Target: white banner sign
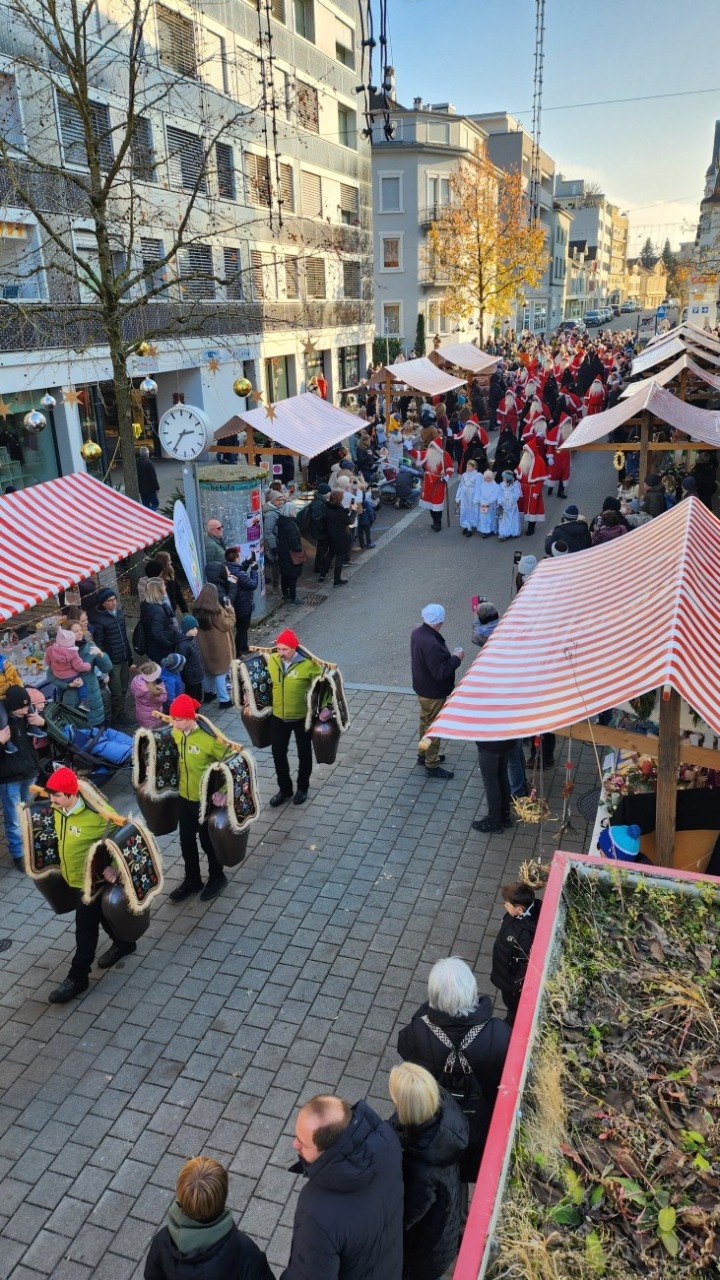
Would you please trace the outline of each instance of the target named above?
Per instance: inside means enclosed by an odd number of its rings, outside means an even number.
[[[203,583],[202,569],[195,539],[189,517],[183,502],[178,500],[175,504],[173,510],[174,538],[176,550],[186,575],[193,596],[197,597],[202,589]]]

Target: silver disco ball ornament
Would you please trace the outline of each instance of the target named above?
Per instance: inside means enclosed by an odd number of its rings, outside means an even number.
[[[42,432],[46,425],[46,419],[44,415],[37,410],[33,410],[26,414],[24,418],[24,425],[28,432],[34,434],[38,434]]]
[[[56,406],[56,398],[48,392],[42,397],[41,402],[42,407],[47,410],[53,410]]]
[[[146,377],[140,384],[139,389],[144,396],[155,397],[158,392],[158,385],[151,377]]]

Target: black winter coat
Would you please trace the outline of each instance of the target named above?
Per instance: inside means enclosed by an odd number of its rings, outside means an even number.
[[[185,665],[182,671],[182,678],[185,685],[197,685],[202,683],[205,673],[204,664],[197,637],[189,637],[181,632],[177,638],[175,651],[185,658]]]
[[[254,608],[254,593],[258,585],[258,570],[256,566],[250,567],[248,571],[241,569],[239,563],[227,563],[230,583],[234,585],[234,590],[232,601],[235,611],[236,617],[245,619],[251,616]]]
[[[295,517],[280,515],[277,522],[277,541],[278,559],[281,576],[288,578],[299,578],[302,573],[302,565],[293,563],[290,552],[302,550],[302,543],[299,528]]]
[[[296,1208],[290,1262],[281,1280],[401,1280],[403,1247],[403,1198],[401,1146],[395,1133],[363,1100],[352,1106],[352,1120],[333,1145],[311,1164],[297,1163],[292,1171],[303,1172],[308,1180],[300,1192]]]
[[[665,512],[666,508],[664,489],[658,487],[647,491],[641,505],[641,511],[642,511],[654,518]]]
[[[133,661],[132,649],[127,634],[127,623],[123,612],[119,607],[113,614],[101,607],[89,618],[89,627],[96,645],[107,654],[114,666]]]
[[[158,492],[160,487],[155,467],[151,459],[138,456],[136,459],[139,491],[142,497],[152,497]]]
[[[453,1262],[457,1254],[462,1221],[461,1184],[459,1161],[468,1144],[469,1133],[467,1119],[456,1102],[445,1090],[441,1090],[441,1111],[423,1125],[402,1126],[395,1114],[389,1122],[398,1134],[403,1152],[404,1215],[404,1249],[403,1280],[438,1280]]]
[[[576,520],[563,522],[554,528],[545,540],[545,554],[550,556],[552,546],[557,540],[565,541],[571,553],[577,552],[588,548],[592,545],[590,530],[587,522],[580,519]]]
[[[171,603],[151,603],[143,601],[140,607],[140,616],[145,633],[145,647],[147,657],[155,662],[161,662],[164,657],[177,650],[179,631]]]
[[[500,434],[494,456],[494,467],[499,483],[503,470],[515,471],[519,463],[522,452],[522,447],[513,429],[506,426]]]
[[[326,535],[330,551],[335,555],[349,551],[350,543],[349,527],[351,516],[350,510],[340,505],[328,504],[326,515]]]
[[[39,762],[32,739],[28,732],[27,718],[10,713],[7,717],[7,722],[10,729],[10,740],[18,750],[8,754],[0,743],[0,783],[24,781],[29,782],[34,781],[39,772]]]
[[[514,1002],[519,996],[527,970],[531,948],[533,943],[541,907],[541,900],[536,899],[526,915],[515,917],[505,914],[493,947],[491,981],[503,994],[507,994]]]
[[[163,1227],[152,1240],[144,1272],[145,1280],[276,1280],[265,1255],[250,1238],[233,1225],[231,1232],[206,1249],[199,1249],[184,1255],[175,1244],[167,1227]]]
[[[480,1087],[475,1114],[471,1119],[473,1140],[461,1158],[460,1167],[463,1180],[475,1181],[492,1115],[492,1111],[503,1070],[510,1037],[510,1028],[506,1022],[492,1016],[492,1002],[489,996],[481,996],[476,1008],[470,1016],[453,1016],[431,1008],[427,1002],[420,1007],[407,1027],[398,1034],[398,1052],[403,1059],[418,1064],[428,1070],[441,1086],[449,1051],[421,1019],[425,1015],[446,1034],[456,1047],[470,1029],[479,1024],[486,1024],[469,1046],[465,1054]]]
[[[446,642],[440,633],[425,622],[411,632],[411,650],[412,684],[414,692],[420,697],[439,699],[448,697],[454,688],[456,671],[461,663],[461,659],[456,655],[450,653]]]

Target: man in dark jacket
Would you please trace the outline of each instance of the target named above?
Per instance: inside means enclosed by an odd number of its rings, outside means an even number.
[[[535,936],[541,905],[530,886],[520,883],[512,883],[502,887],[501,891],[506,914],[493,947],[491,982],[499,989],[507,1011],[506,1023],[513,1025],[528,966],[530,953]]]
[[[17,805],[30,801],[30,787],[36,780],[39,770],[39,762],[34,746],[31,728],[40,729],[44,723],[41,717],[33,712],[30,696],[24,687],[10,685],[6,690],[4,705],[7,715],[7,723],[0,731],[0,795],[7,843],[15,868],[23,871],[23,849]]]
[[[145,1280],[275,1280],[266,1256],[250,1238],[237,1228],[226,1206],[228,1178],[226,1169],[213,1159],[201,1156],[190,1159],[183,1165],[177,1181],[176,1198],[168,1212],[165,1226],[153,1237],[144,1271]]]
[[[159,504],[158,493],[160,487],[155,467],[150,457],[149,449],[144,446],[139,449],[136,462],[139,490],[142,504],[149,509],[158,510]]]
[[[125,712],[125,703],[129,680],[129,671],[132,658],[132,648],[128,639],[125,615],[119,606],[115,590],[103,587],[97,594],[97,608],[90,620],[90,630],[97,646],[109,657],[113,664],[109,676],[112,724],[116,726],[127,723]]]
[[[311,504],[309,514],[311,532],[316,541],[316,549],[313,570],[323,581],[327,570],[327,563],[329,556],[329,551],[327,533],[327,497],[331,491],[329,484],[323,482],[318,484],[315,496]]]
[[[645,476],[644,487],[644,496],[640,506],[642,511],[654,518],[664,513],[667,508],[665,500],[665,495],[660,476],[649,473]]]
[[[569,554],[590,548],[591,544],[590,530],[587,521],[582,518],[576,505],[571,504],[563,511],[560,524],[553,529],[545,540],[545,555],[552,555],[552,547],[556,542],[561,541],[567,545]]]
[[[464,651],[458,647],[451,654],[440,630],[445,620],[445,610],[440,604],[429,604],[422,611],[422,625],[414,629],[411,635],[412,684],[420,705],[419,744],[423,744],[426,732],[441,710],[455,683],[455,674],[464,657]],[[454,773],[441,767],[440,740],[433,737],[428,746],[418,745],[418,763],[425,767],[428,777],[439,779],[452,779]]]
[[[346,584],[348,580],[342,578],[343,563],[350,558],[350,524],[352,517],[351,511],[343,505],[343,492],[338,489],[330,493],[327,500],[326,525],[328,548],[328,565],[334,561],[334,586]]]
[[[395,1133],[363,1100],[352,1106],[339,1097],[319,1094],[303,1106],[297,1116],[293,1146],[301,1158],[291,1171],[303,1173],[307,1180],[300,1192],[295,1213],[290,1262],[281,1280],[401,1280],[403,1259],[403,1198],[401,1146]]]

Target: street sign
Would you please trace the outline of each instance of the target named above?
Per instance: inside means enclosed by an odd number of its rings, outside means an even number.
[[[666,318],[666,308],[662,305],[657,308],[656,312],[656,316],[658,320],[662,320],[662,319]]]

